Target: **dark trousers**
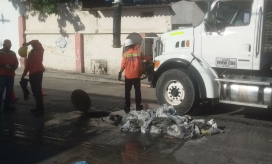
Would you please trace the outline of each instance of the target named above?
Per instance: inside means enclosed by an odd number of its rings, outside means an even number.
[[[29,79],[32,91],[35,98],[36,104],[36,109],[38,110],[42,110],[43,112],[44,108],[43,101],[42,91],[41,93],[42,86],[43,72],[36,72],[36,73],[29,75]]]
[[[136,107],[139,107],[141,104],[141,85],[140,78],[131,79],[127,79],[126,77],[125,82],[125,101],[126,101],[125,103],[127,107],[130,107],[131,104],[130,99],[130,93],[132,86],[134,86],[135,92],[135,97]]]
[[[12,94],[12,92],[14,84],[14,76],[0,76],[0,108],[1,110],[3,95],[6,88],[6,92],[4,104],[4,108],[9,107],[10,102]]]

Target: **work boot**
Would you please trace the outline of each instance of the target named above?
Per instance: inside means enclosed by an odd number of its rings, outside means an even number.
[[[37,108],[33,109],[30,110],[31,114],[35,114],[33,113],[37,112]]]
[[[124,111],[127,113],[131,112],[130,111],[130,107],[127,107],[125,104],[124,109]]]
[[[12,112],[16,110],[16,108],[15,107],[7,106],[9,107],[4,107],[3,111],[8,112]]]
[[[136,106],[136,111],[139,111],[143,110],[143,105],[140,105]]]

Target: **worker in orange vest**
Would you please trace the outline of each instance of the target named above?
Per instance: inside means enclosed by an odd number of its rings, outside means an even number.
[[[44,113],[44,108],[42,92],[42,86],[43,72],[45,71],[42,61],[43,63],[43,58],[44,50],[41,43],[37,40],[33,40],[31,41],[23,44],[23,46],[27,46],[31,45],[32,46],[32,50],[29,52],[28,57],[23,74],[21,78],[23,80],[29,71],[29,79],[32,91],[34,95],[36,103],[36,108],[31,110],[31,114],[32,113],[36,116],[43,115]]]
[[[18,61],[16,55],[16,53],[10,50],[12,45],[10,40],[6,40],[8,39],[4,40],[3,47],[4,48],[0,49],[0,101],[0,109],[2,105],[2,100],[4,91],[6,90],[6,93],[4,102],[4,106],[3,110],[6,111],[14,111],[15,109],[15,107],[11,107],[10,104],[14,82],[15,71],[18,67]]]
[[[29,48],[25,47],[21,47],[18,51],[19,55],[23,58],[27,57],[27,49]],[[16,97],[15,93],[13,88],[12,92],[11,101],[16,101],[20,98]],[[42,94],[43,96],[47,95],[47,94],[43,92],[43,89],[41,89]]]
[[[138,111],[143,109],[143,107],[141,104],[141,84],[140,79],[142,75],[142,61],[145,60],[149,60],[152,58],[149,56],[144,56],[140,51],[138,47],[139,46],[134,45],[133,41],[130,39],[126,39],[124,45],[127,50],[123,55],[122,60],[121,67],[120,71],[118,75],[118,80],[121,81],[121,77],[124,70],[125,70],[125,103],[124,110],[126,113],[130,112],[130,104],[131,106],[130,97],[130,92],[133,85],[135,89],[135,94],[136,110],[138,110]]]

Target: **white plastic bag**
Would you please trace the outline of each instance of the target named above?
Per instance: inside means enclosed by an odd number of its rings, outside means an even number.
[[[175,115],[176,111],[173,106],[167,106],[165,103],[164,105],[159,107],[156,112],[156,117],[168,117],[170,115]]]
[[[217,129],[218,128],[217,124],[214,120],[214,119],[209,120],[211,121],[207,121],[208,124],[212,126],[212,127]]]

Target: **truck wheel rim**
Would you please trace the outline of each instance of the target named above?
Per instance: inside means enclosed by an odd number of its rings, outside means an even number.
[[[184,100],[185,94],[185,93],[183,85],[179,82],[175,80],[172,80],[170,81],[165,84],[164,91],[164,95],[165,99],[169,104],[173,105],[177,105],[182,104],[180,103]]]

